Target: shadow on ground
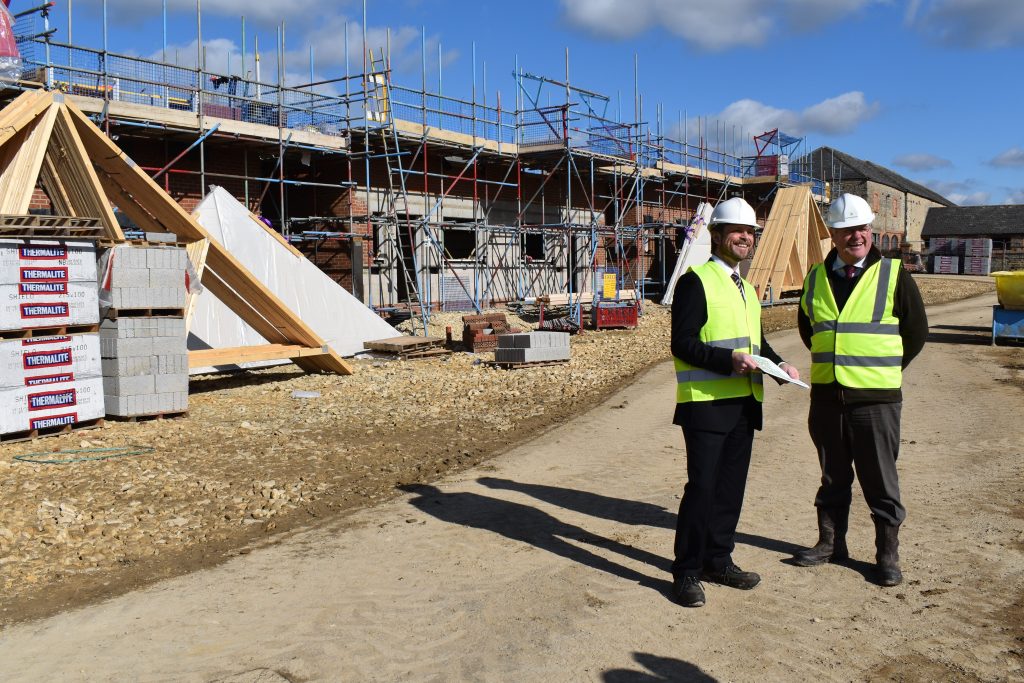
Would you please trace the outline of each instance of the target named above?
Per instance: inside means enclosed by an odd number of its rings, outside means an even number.
[[[413,484],[398,488],[418,495],[409,502],[424,512],[449,523],[487,530],[519,542],[526,543],[573,561],[625,579],[660,592],[668,598],[672,592],[670,581],[656,579],[576,545],[580,543],[607,549],[624,557],[652,567],[665,574],[670,571],[670,560],[623,543],[594,534],[580,527],[564,522],[549,514],[530,506],[468,492],[446,493],[433,486]]]
[[[633,659],[646,670],[614,669],[602,673],[601,680],[607,683],[650,683],[667,682],[690,683],[716,683],[717,679],[703,672],[697,665],[678,659],[634,652]]]

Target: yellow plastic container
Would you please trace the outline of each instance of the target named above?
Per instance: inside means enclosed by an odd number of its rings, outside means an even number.
[[[1000,305],[1009,310],[1024,310],[1024,271],[998,271],[990,274],[996,281],[997,296]]]

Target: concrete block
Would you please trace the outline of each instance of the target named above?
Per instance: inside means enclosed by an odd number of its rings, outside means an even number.
[[[498,348],[508,349],[519,348],[529,348],[530,342],[530,334],[526,333],[518,333],[516,334],[510,334],[498,335],[497,340]]]
[[[155,375],[139,375],[135,376],[103,376],[104,395],[121,396],[147,394],[152,394],[155,390]]]
[[[133,357],[105,358],[101,359],[102,372],[103,376],[118,376],[125,377],[139,375],[154,375],[160,372],[159,357],[151,356]]]
[[[185,337],[180,336],[174,337],[155,337],[151,339],[151,353],[156,356],[174,356],[187,353],[187,346]]]
[[[156,288],[184,288],[184,273],[183,269],[165,268],[151,268],[148,272],[148,282],[145,286]]]
[[[134,338],[130,339],[100,339],[101,358],[142,357],[149,357],[153,355],[153,340],[150,338]]]
[[[145,238],[147,242],[166,242],[173,243],[177,241],[177,237],[175,234],[171,233],[145,232]]]
[[[165,393],[186,392],[188,391],[189,378],[187,374],[164,374],[154,376],[154,382],[155,392],[159,394]]]

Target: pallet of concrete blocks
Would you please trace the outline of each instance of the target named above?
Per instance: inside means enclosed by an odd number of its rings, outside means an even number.
[[[100,262],[100,301],[107,306],[100,330],[104,394],[107,415],[121,418],[166,417],[184,415],[188,408],[188,353],[184,308],[187,296],[186,283],[187,256],[184,248],[169,246],[137,246],[121,245],[106,251]]]
[[[102,425],[105,412],[99,338],[96,333],[69,335],[0,339],[0,406],[0,441],[22,440]]]
[[[0,239],[0,406],[0,441],[20,440],[102,425],[104,413],[98,334],[99,314],[96,287],[96,249],[92,241],[16,239]]]
[[[0,239],[0,330],[9,331],[47,328],[64,334],[68,327],[86,328],[99,322],[96,281],[97,271],[95,244],[85,241],[53,240]]]
[[[958,274],[959,270],[959,257],[953,256],[941,256],[937,255],[932,257],[932,265],[931,272],[937,274]]]
[[[991,257],[983,256],[965,256],[963,259],[963,274],[968,275],[989,275],[991,271]]]
[[[105,251],[99,260],[99,294],[101,310],[107,317],[142,317],[148,315],[173,315],[184,311],[187,299],[186,276],[188,258],[185,249],[177,246],[136,246],[128,244],[116,246]]]
[[[971,238],[963,241],[964,256],[977,258],[982,257],[992,257],[993,241],[991,238]]]
[[[502,335],[498,337],[498,346],[495,350],[495,364],[501,367],[511,368],[526,367],[568,362],[570,358],[569,334],[561,332],[530,332],[524,333]]]

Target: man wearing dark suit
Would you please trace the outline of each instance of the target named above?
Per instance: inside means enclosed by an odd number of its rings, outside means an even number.
[[[741,570],[732,560],[735,533],[742,506],[754,434],[762,425],[762,377],[751,354],[764,356],[778,364],[793,379],[800,378],[796,368],[783,361],[761,337],[760,300],[752,286],[740,277],[737,265],[751,254],[757,225],[754,209],[738,196],[718,204],[709,222],[712,244],[712,259],[691,269],[677,282],[672,307],[672,348],[677,378],[677,404],[673,423],[682,426],[687,456],[687,481],[678,514],[673,567],[673,596],[680,605],[697,608],[706,604],[702,580],[748,591],[761,582],[758,574]]]

